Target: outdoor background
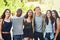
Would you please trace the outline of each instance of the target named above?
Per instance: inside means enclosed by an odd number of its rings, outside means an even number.
[[[7,8],[9,8],[10,9],[12,14],[15,14],[17,9],[20,8],[23,10],[23,14],[24,12],[25,14],[28,9],[32,9],[33,10],[36,6],[40,6],[41,9],[43,13],[47,12],[45,11],[49,9],[53,10],[54,9],[58,11],[59,14],[60,12],[60,0],[0,0],[0,17],[2,15],[3,11]]]
[[[42,13],[44,13],[45,15],[47,9],[48,10],[53,10],[53,9],[57,10],[60,15],[60,0],[0,0],[0,16],[1,16],[5,9],[8,8],[11,10],[11,14],[15,15],[13,14],[15,14],[17,9],[20,8],[23,10],[23,14],[25,14],[26,13],[28,9],[32,9],[32,10],[37,6],[39,6],[41,9]],[[12,34],[12,31],[11,32]],[[13,39],[13,36],[12,37]]]

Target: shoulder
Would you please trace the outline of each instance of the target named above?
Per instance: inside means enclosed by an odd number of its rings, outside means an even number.
[[[57,27],[59,31],[60,29],[60,18],[57,18]]]
[[[35,15],[37,14],[33,13],[33,17],[35,17]]]
[[[27,21],[26,17],[25,19],[24,17],[24,22]]]
[[[2,24],[3,23],[3,19],[0,18],[0,24]]]
[[[58,18],[57,17],[57,22],[60,22],[60,19]]]
[[[4,19],[0,18],[0,22],[4,21],[2,20]]]
[[[42,14],[42,17],[45,17],[45,14]]]
[[[17,16],[13,15],[15,16],[11,16],[11,18],[15,18]]]
[[[11,18],[11,20],[16,18],[16,16],[11,16],[10,20]]]
[[[24,20],[24,15],[23,15],[19,18],[23,18]]]
[[[43,14],[42,15],[43,20],[45,20],[46,16],[47,15]]]
[[[57,19],[57,26],[59,26],[60,24],[60,19],[58,17]]]
[[[24,25],[27,20],[27,19],[24,18],[23,23]]]

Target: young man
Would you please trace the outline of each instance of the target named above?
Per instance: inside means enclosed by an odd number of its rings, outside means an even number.
[[[16,16],[14,16],[11,18],[13,29],[13,40],[22,40],[23,38],[23,19],[24,17],[22,15],[22,11],[23,10],[19,9],[18,8]]]
[[[35,11],[34,20],[34,29],[35,27],[34,31],[35,29],[34,36],[34,40],[38,40],[39,37],[40,40],[44,40],[43,37],[43,16],[41,12],[41,9],[38,7],[37,7],[33,10]]]

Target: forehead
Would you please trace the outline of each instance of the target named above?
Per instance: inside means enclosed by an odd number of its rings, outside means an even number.
[[[50,11],[47,11],[47,13],[50,13]]]
[[[33,12],[31,10],[28,12]]]
[[[36,7],[35,9],[42,9],[40,7]]]
[[[9,12],[9,10],[6,10],[6,12]]]
[[[23,12],[21,11],[17,11],[17,13]]]
[[[40,8],[35,8],[35,10],[39,9],[40,11]]]
[[[52,13],[55,13],[53,10]]]

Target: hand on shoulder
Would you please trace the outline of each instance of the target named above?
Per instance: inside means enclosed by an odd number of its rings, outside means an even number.
[[[58,17],[57,19],[57,23],[59,24],[60,23],[60,19]]]
[[[24,22],[26,22],[26,20],[28,19],[24,18]]]

